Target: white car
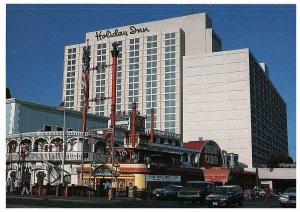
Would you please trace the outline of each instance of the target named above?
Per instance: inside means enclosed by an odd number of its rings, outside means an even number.
[[[291,207],[296,207],[296,187],[293,187],[286,189],[283,193],[279,195],[279,200],[282,207],[293,206]]]
[[[266,194],[264,190],[259,188],[255,188],[254,191],[255,194],[259,196],[265,196]]]

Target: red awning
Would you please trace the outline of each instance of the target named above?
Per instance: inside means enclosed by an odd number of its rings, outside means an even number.
[[[84,173],[88,173],[93,170],[92,169],[91,167],[83,167],[83,171]],[[76,172],[81,173],[81,166],[79,166],[76,168]]]
[[[201,150],[206,142],[207,141],[190,141],[186,143],[184,143],[184,147],[187,148],[197,149]]]
[[[210,169],[205,169],[204,171],[204,175],[205,181],[218,182],[228,182],[228,178],[230,173],[230,169],[226,168],[212,168]]]
[[[135,168],[125,167],[121,167],[119,170],[119,172],[128,173],[148,173],[150,170],[147,168]]]

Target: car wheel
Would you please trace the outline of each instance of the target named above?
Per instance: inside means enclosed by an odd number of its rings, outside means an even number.
[[[183,204],[183,200],[179,200],[180,204]]]
[[[228,208],[232,208],[232,202],[228,202],[227,205]]]
[[[241,200],[238,202],[239,206],[242,206],[242,200]]]
[[[211,208],[211,204],[207,204],[207,207],[210,208]]]

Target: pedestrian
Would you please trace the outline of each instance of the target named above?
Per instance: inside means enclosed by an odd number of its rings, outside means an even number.
[[[6,191],[8,196],[10,194],[10,190],[12,185],[12,182],[10,178],[8,178],[6,184]]]
[[[252,198],[251,191],[249,188],[245,191],[247,191],[247,199],[251,199]]]
[[[20,194],[21,190],[20,192],[20,185],[21,187],[20,183],[20,179],[16,178],[15,183],[15,194]]]
[[[243,197],[246,201],[247,197],[247,192],[246,188],[244,188],[243,193]]]
[[[22,194],[23,196],[25,191],[26,192],[28,196],[29,193],[28,188],[28,184],[30,184],[26,181],[23,181],[21,196]]]
[[[105,181],[107,182],[103,183],[104,188],[105,196],[108,197],[108,193],[111,188],[111,183],[109,181]]]
[[[265,190],[265,206],[266,208],[270,208],[271,206],[271,192],[269,187],[268,186]]]

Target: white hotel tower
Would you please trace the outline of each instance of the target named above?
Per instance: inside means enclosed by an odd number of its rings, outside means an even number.
[[[184,142],[202,138],[216,141],[223,150],[239,154],[239,161],[251,167],[262,162],[276,151],[287,153],[288,149],[287,133],[286,106],[284,101],[269,79],[266,65],[258,63],[248,48],[230,51],[222,51],[221,38],[212,30],[212,22],[208,15],[203,13],[186,16],[101,30],[86,33],[86,40],[91,49],[91,67],[111,64],[111,59],[112,42],[118,41],[120,51],[117,70],[117,111],[130,111],[132,102],[137,102],[137,110],[147,116],[146,128],[150,128],[150,109],[154,108],[155,128],[181,134]],[[66,104],[68,108],[81,111],[81,86],[82,54],[87,42],[79,44],[65,46],[63,84],[62,99],[66,99]],[[106,68],[90,71],[89,97],[111,97],[111,66]],[[110,116],[110,100],[90,102],[90,113],[106,116]]]

